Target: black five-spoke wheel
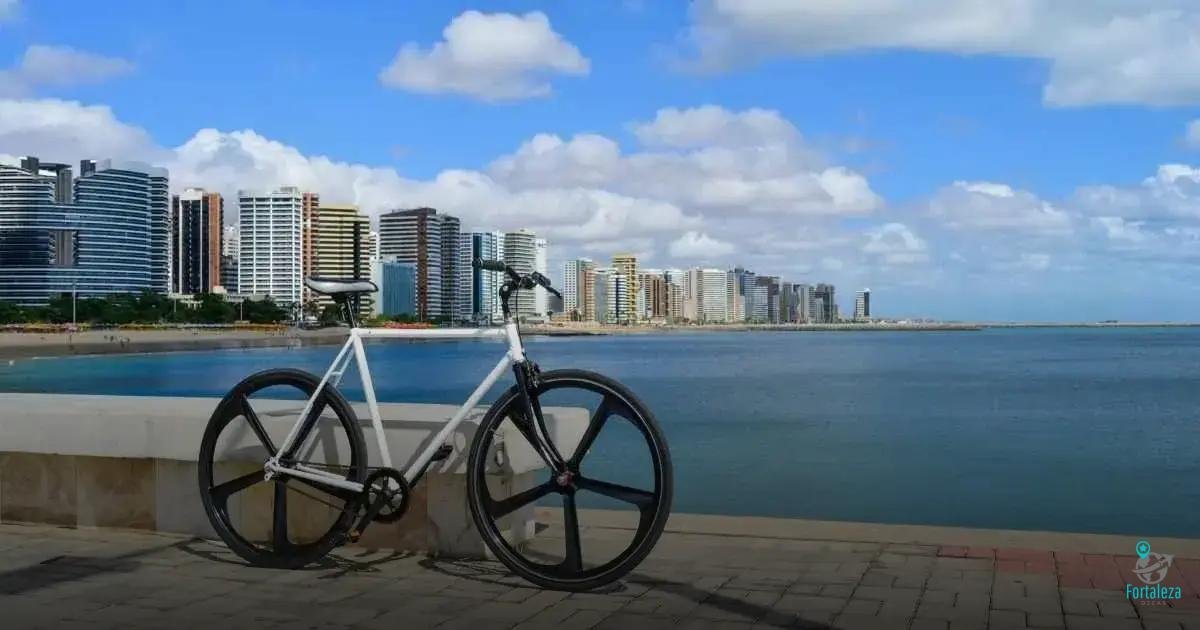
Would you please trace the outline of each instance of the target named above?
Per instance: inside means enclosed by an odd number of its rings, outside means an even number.
[[[555,472],[550,461],[538,453],[535,422],[526,417],[523,400],[516,386],[504,393],[483,418],[469,457],[468,502],[476,525],[490,551],[513,572],[542,587],[566,590],[589,590],[621,578],[645,558],[659,538],[669,516],[672,494],[672,469],[667,444],[650,411],[623,385],[602,375],[579,370],[555,370],[541,374],[532,400],[543,412],[552,446],[565,465]],[[495,474],[508,466],[509,473],[516,472],[517,487],[504,487]],[[532,515],[535,519],[534,532],[524,526]],[[543,466],[527,473],[531,459]]]
[[[321,558],[342,541],[358,511],[355,493],[293,477],[277,476],[267,481],[263,464],[275,454],[308,399],[317,388],[321,379],[309,373],[291,369],[278,369],[256,373],[235,386],[218,405],[206,428],[198,461],[199,487],[205,511],[215,531],[232,551],[253,565],[295,569]],[[328,386],[318,398],[296,441],[303,446],[292,459],[332,473],[359,484],[366,478],[366,451],[361,428],[349,403],[334,389]],[[272,420],[262,409],[279,410],[279,420]]]

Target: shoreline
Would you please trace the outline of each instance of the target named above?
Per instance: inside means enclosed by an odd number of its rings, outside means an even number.
[[[0,332],[0,360],[5,360],[115,354],[132,354],[223,349],[298,347],[339,344],[345,339],[347,329],[335,327],[313,330],[286,328],[275,331],[195,328],[161,329],[115,329],[74,332]],[[973,332],[991,328],[1178,328],[1200,326],[1195,323],[919,323],[909,324],[746,325],[640,326],[600,327],[529,325],[521,328],[524,334],[535,336],[570,337],[689,333],[697,332]]]

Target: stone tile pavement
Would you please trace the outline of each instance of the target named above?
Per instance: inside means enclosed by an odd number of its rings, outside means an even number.
[[[322,564],[299,572],[248,568],[218,543],[158,534],[111,530],[79,530],[27,525],[0,525],[0,628],[266,628],[317,629],[502,628],[570,630],[576,628],[897,628],[927,630],[1050,628],[1112,630],[1200,630],[1200,560],[1177,558],[1165,583],[1180,586],[1185,598],[1167,605],[1127,600],[1124,589],[1134,557],[1110,554],[997,547],[769,537],[669,530],[649,559],[621,583],[600,593],[573,594],[535,589],[491,562],[431,558],[384,550],[343,548]]]

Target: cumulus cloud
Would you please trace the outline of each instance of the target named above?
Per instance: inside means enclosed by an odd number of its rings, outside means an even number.
[[[476,11],[467,11],[453,19],[443,31],[443,40],[426,49],[414,41],[404,44],[390,64],[380,72],[379,79],[385,86],[423,93],[456,93],[487,101],[502,101],[544,96],[552,91],[548,77],[555,75],[582,76],[590,72],[590,62],[576,47],[553,30],[546,15],[540,12],[531,12],[521,16],[505,13],[486,14]]]
[[[711,105],[683,110],[669,108],[658,111],[653,121],[632,125],[645,150],[623,153],[616,141],[594,134],[580,134],[568,140],[544,133],[523,144],[515,153],[496,159],[487,170],[495,178],[514,188],[557,186],[602,186],[634,196],[652,197],[713,213],[776,213],[805,217],[866,215],[883,208],[883,199],[872,190],[865,176],[844,167],[826,165],[821,154],[806,144],[795,126],[776,111],[756,109],[735,112]]]
[[[886,266],[895,266],[919,264],[928,261],[928,248],[927,243],[905,225],[900,223],[889,223],[867,231],[867,240],[861,251],[872,259]]]
[[[701,0],[693,5],[687,40],[694,49],[699,66],[720,69],[739,62],[777,55],[810,55],[872,49],[902,49],[965,55],[986,54],[1043,59],[1050,67],[1042,98],[1048,105],[1077,106],[1118,103],[1172,105],[1200,103],[1200,75],[1192,70],[1200,64],[1200,7],[1188,0],[1065,2],[1053,0],[871,0],[858,2],[754,0]]]
[[[119,58],[100,55],[63,46],[30,45],[21,57],[12,67],[0,71],[0,96],[20,96],[28,94],[42,87],[59,87],[101,83],[131,73],[135,66],[129,61]]]
[[[958,181],[937,191],[928,202],[928,214],[950,228],[971,231],[1015,231],[1045,235],[1059,235],[1069,233],[1073,227],[1069,214],[1030,192],[1013,189],[1009,185],[987,182],[973,182]]]
[[[720,261],[735,252],[733,244],[715,239],[706,234],[693,231],[688,231],[672,242],[668,248],[672,257],[683,259],[701,259],[709,261]]]

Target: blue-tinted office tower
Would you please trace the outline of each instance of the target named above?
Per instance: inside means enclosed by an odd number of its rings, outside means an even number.
[[[30,157],[22,159],[20,167],[0,165],[0,300],[31,306],[44,305],[54,296],[75,291],[79,297],[96,297],[149,290],[164,293],[168,290],[168,175],[166,170],[138,163],[82,161],[79,177],[73,180],[69,165],[46,163]]]
[[[380,279],[379,286],[382,296],[381,313],[386,316],[397,316],[401,315],[416,316],[417,312],[416,303],[417,299],[417,264],[392,260],[380,261]]]

